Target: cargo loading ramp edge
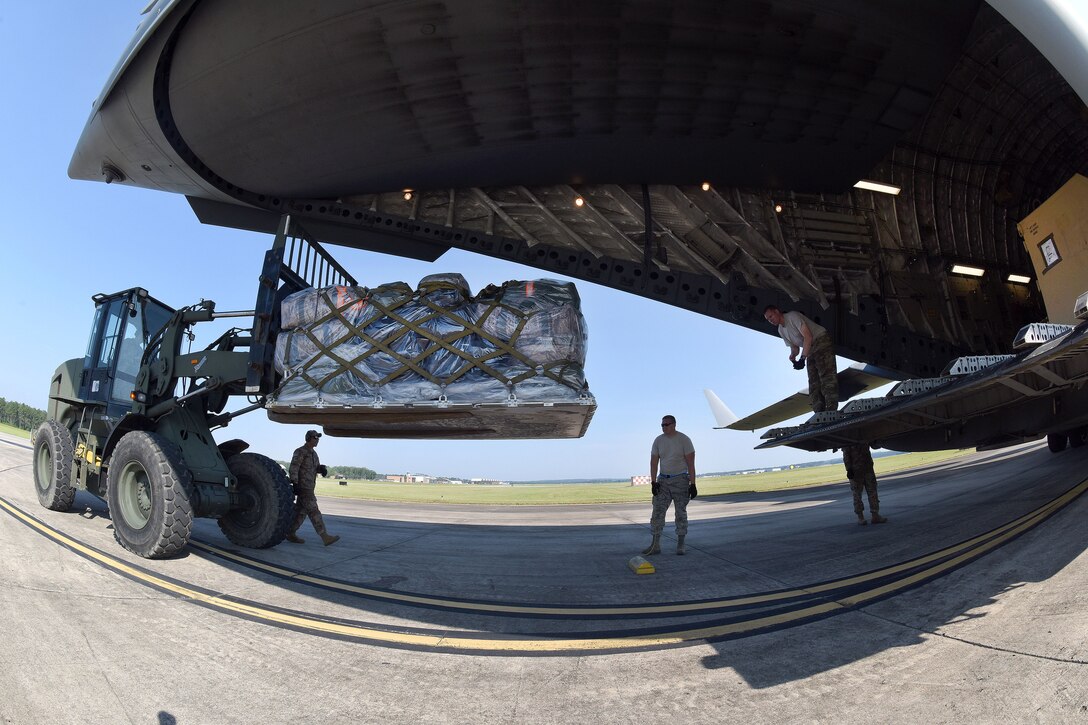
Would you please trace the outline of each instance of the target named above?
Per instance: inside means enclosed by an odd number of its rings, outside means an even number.
[[[803,425],[771,429],[761,437],[767,440],[756,449],[786,446],[816,452],[860,443],[900,451],[922,451],[972,447],[991,448],[1032,439],[1053,432],[1059,410],[1064,414],[1061,425],[1068,428],[1088,421],[1088,323],[1082,323],[1068,333],[1031,350],[1014,355],[969,374],[900,383],[904,389],[920,389],[913,393],[853,401],[837,412],[817,413]]]

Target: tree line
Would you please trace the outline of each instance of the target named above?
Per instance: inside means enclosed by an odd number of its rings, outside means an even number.
[[[378,473],[371,469],[365,467],[349,466],[329,466],[328,468],[330,477],[347,478],[359,480],[376,480],[380,477]]]
[[[13,401],[8,401],[0,397],[0,422],[28,431],[33,431],[45,421],[47,417],[46,411]]]
[[[383,476],[373,470],[366,467],[348,466],[327,466],[330,478],[338,478],[358,480],[377,480]],[[290,461],[277,461],[285,471],[289,471],[290,465]]]

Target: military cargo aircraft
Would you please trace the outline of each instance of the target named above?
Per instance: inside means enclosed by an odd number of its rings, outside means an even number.
[[[767,303],[802,311],[830,331],[838,355],[888,370],[897,377],[936,378],[952,358],[1005,355],[1016,332],[1030,322],[1074,322],[1065,306],[1050,301],[1052,282],[1067,274],[1087,280],[1084,238],[1030,218],[1063,188],[1088,174],[1088,19],[1061,1],[971,0],[645,2],[630,0],[577,4],[455,0],[445,2],[156,0],[149,5],[136,35],[100,94],[70,163],[70,177],[182,193],[203,222],[271,232],[288,212],[322,241],[431,261],[457,247],[626,291],[770,334],[761,312]],[[1078,422],[1065,406],[1047,426]]]

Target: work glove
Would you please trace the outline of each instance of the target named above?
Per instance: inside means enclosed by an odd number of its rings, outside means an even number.
[[[688,489],[689,499],[693,499],[697,497],[698,493],[697,487],[696,487],[695,483],[690,483]]]
[[[802,370],[805,368],[806,360],[804,356],[803,356],[794,361],[793,366],[795,370]]]
[[[321,464],[316,468],[316,472],[320,474],[324,477],[328,477],[328,470],[326,464]]]
[[[651,487],[652,495],[655,496],[659,495],[660,491],[660,483],[656,480],[651,483]]]
[[[292,491],[294,496],[297,497],[300,495],[300,490],[297,484],[298,483],[292,483]]]
[[[852,480],[854,477],[854,471],[851,469],[847,469],[846,472],[847,478]]]

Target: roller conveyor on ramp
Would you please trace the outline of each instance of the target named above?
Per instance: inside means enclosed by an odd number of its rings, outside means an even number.
[[[932,379],[905,381],[896,390],[912,391],[905,395],[890,394],[887,398],[853,401],[840,412],[816,414],[809,422],[796,427],[773,429],[762,437],[770,439],[756,448],[767,448],[784,445],[811,451],[820,451],[860,443],[901,451],[937,450],[970,447],[991,448],[1032,439],[1044,434],[1075,429],[1088,421],[1088,323],[1082,323],[1075,328],[1028,351],[1008,356],[993,356],[971,373]]]

